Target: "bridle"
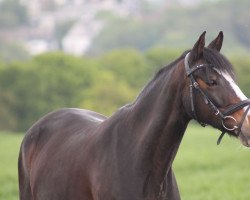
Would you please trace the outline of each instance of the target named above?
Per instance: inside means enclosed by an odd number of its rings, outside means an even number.
[[[200,124],[204,127],[208,125],[203,122],[202,122],[198,119],[196,110],[195,105],[194,90],[198,91],[202,96],[204,100],[205,104],[206,104],[211,108],[215,115],[220,117],[221,122],[222,126],[224,129],[219,137],[217,141],[218,146],[219,145],[226,131],[232,131],[237,130],[236,135],[237,137],[241,133],[241,129],[245,118],[250,108],[250,99],[247,99],[240,102],[236,104],[233,104],[223,111],[221,111],[202,89],[200,87],[198,83],[195,79],[193,73],[198,70],[203,68],[210,67],[215,68],[210,64],[206,63],[197,65],[190,68],[189,63],[189,52],[185,57],[184,64],[185,62],[185,68],[186,74],[189,78],[190,82],[190,89],[191,109],[193,114],[193,118]],[[232,114],[247,106],[248,106],[243,115],[241,120],[237,125],[237,123],[236,119],[232,116],[230,115]],[[231,128],[226,126],[225,124],[225,120],[229,119],[227,120],[233,120],[236,124]]]

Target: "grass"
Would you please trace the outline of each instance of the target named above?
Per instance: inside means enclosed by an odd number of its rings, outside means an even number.
[[[216,146],[216,141],[219,135],[219,132],[210,128],[204,128],[192,125],[191,125],[186,132],[179,151],[174,162],[174,169],[181,194],[182,200],[246,200],[250,199],[250,173],[248,173],[250,166],[250,149],[243,148],[239,141],[227,136],[224,137],[220,146]],[[17,159],[20,145],[23,135],[19,134],[13,134],[2,132],[0,135],[0,200],[14,200],[18,199]]]
[[[249,171],[250,163],[250,150],[242,146],[238,140],[228,137],[230,136],[225,135],[220,145],[219,146],[215,145],[220,133],[218,131],[211,128],[207,128],[190,126],[185,134],[184,138],[174,164],[174,168],[181,195],[183,200],[223,200],[221,199],[230,200],[246,200],[250,199],[250,175]]]
[[[5,132],[1,132],[0,135],[0,200],[17,200],[18,198],[18,190],[17,161],[20,144],[23,136],[22,134],[13,134]]]

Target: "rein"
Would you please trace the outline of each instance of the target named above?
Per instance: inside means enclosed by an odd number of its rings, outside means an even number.
[[[190,81],[190,90],[191,108],[194,118],[201,126],[206,127],[204,126],[208,125],[198,119],[197,114],[195,107],[194,89],[195,90],[197,90],[202,96],[204,100],[205,104],[207,104],[213,111],[215,115],[220,117],[222,126],[226,130],[223,130],[217,141],[217,145],[219,145],[226,131],[233,131],[237,129],[237,131],[236,135],[239,136],[245,118],[250,108],[250,99],[247,99],[240,102],[232,105],[222,112],[208,96],[200,87],[198,83],[195,79],[193,75],[194,72],[200,69],[208,67],[214,67],[210,64],[201,64],[190,68],[188,60],[189,58],[189,52],[185,57],[184,63],[185,65],[186,75],[189,77]],[[248,106],[244,113],[242,118],[238,125],[236,120],[233,116],[230,115],[232,114],[247,106]],[[226,119],[233,120],[237,125],[236,125],[232,128],[226,126],[224,122]]]

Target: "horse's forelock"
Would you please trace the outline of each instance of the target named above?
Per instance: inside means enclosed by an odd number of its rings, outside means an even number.
[[[234,79],[235,79],[235,77],[234,70],[232,65],[228,60],[227,58],[217,51],[207,48],[205,48],[203,52],[203,56],[206,62],[210,64],[215,68],[219,70],[219,71],[226,72]]]

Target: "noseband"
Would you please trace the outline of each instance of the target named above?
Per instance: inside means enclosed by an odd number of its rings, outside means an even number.
[[[186,75],[189,77],[190,81],[190,90],[191,108],[193,115],[194,119],[205,128],[206,124],[198,119],[197,114],[195,107],[194,90],[198,91],[202,96],[204,100],[205,104],[206,104],[211,108],[215,115],[220,117],[221,122],[222,126],[224,129],[221,134],[217,141],[218,146],[219,145],[226,131],[232,131],[237,130],[237,131],[236,135],[239,136],[245,118],[250,108],[250,99],[247,99],[240,102],[236,104],[234,104],[230,106],[222,112],[208,96],[200,87],[198,83],[195,79],[193,73],[198,70],[203,68],[210,67],[215,68],[210,64],[200,64],[190,68],[188,60],[189,56],[189,52],[185,57],[185,65]],[[244,113],[242,118],[238,125],[236,120],[233,116],[230,115],[232,114],[247,106],[248,106]],[[230,120],[234,121],[237,125],[231,128],[226,126],[225,124],[225,120]]]

